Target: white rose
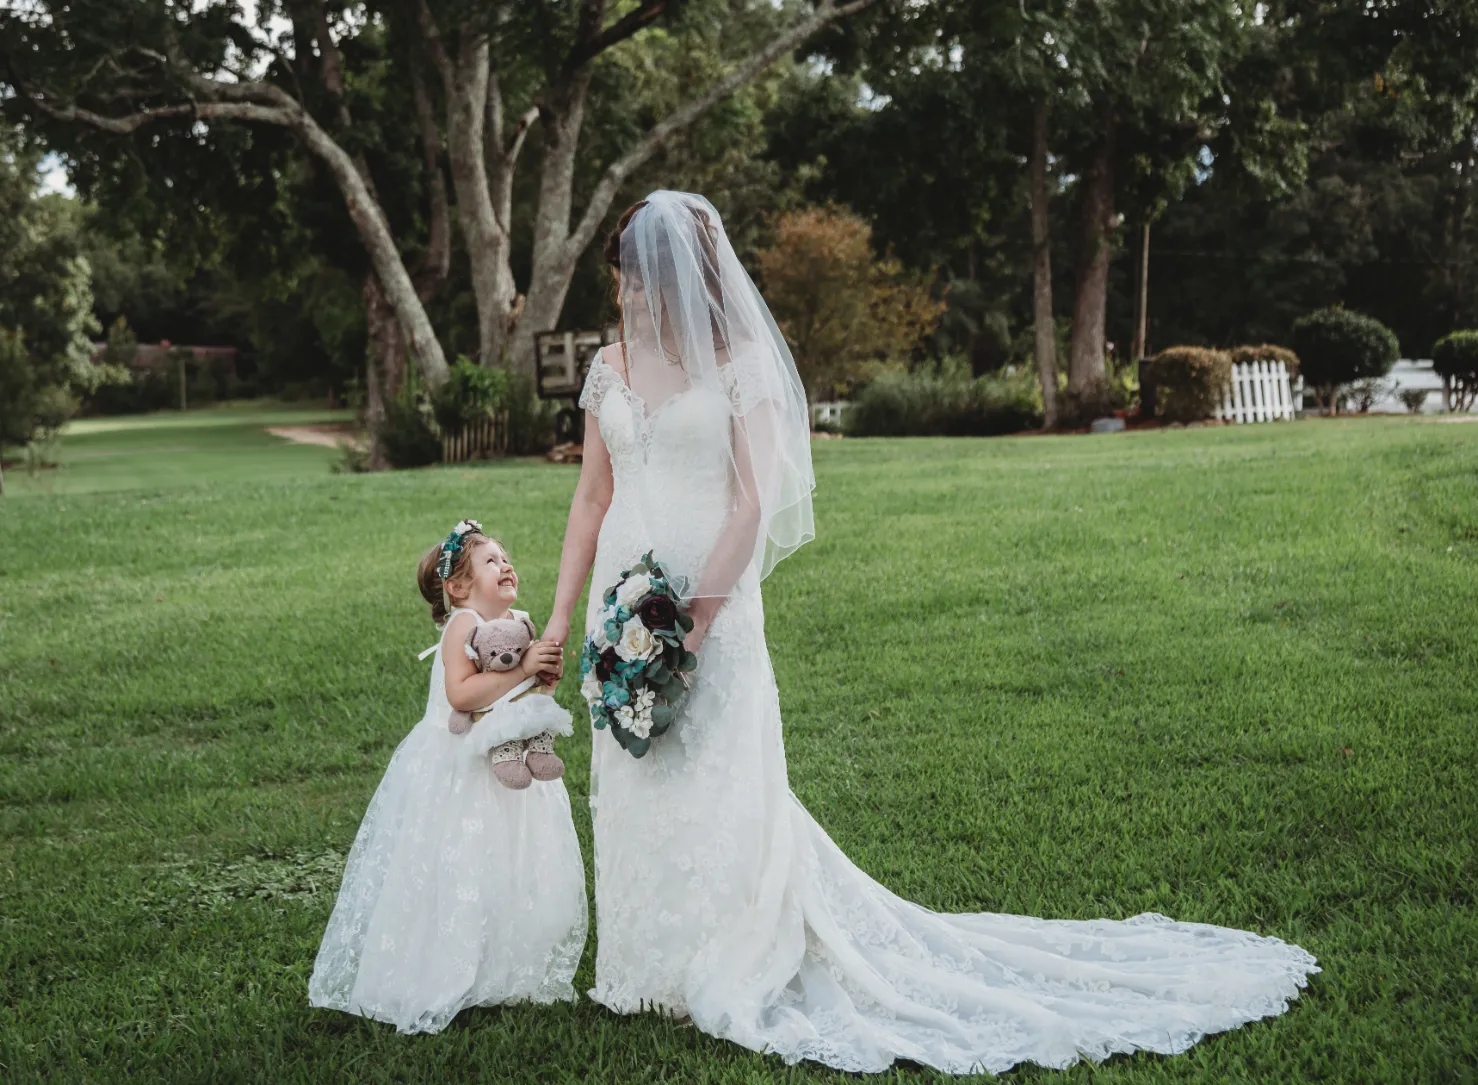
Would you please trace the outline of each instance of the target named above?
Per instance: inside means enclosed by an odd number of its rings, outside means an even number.
[[[603,686],[593,670],[586,675],[582,684],[581,691],[582,695],[587,702],[594,703],[600,700],[603,695]]]
[[[634,715],[629,722],[623,722],[623,726],[637,738],[646,738],[650,736],[651,720],[649,716]]]
[[[622,628],[620,640],[616,647],[617,656],[626,661],[651,659],[656,651],[656,643],[650,632],[641,621],[639,617],[633,616]]]
[[[624,582],[618,590],[616,601],[618,605],[633,607],[643,599],[651,590],[651,580],[646,574],[640,574],[631,577]]]

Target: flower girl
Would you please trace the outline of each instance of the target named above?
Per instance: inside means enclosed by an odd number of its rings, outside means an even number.
[[[439,1032],[464,1007],[520,1000],[573,1000],[572,978],[587,935],[584,868],[563,782],[555,778],[518,791],[498,783],[475,727],[461,736],[448,730],[453,696],[459,704],[490,704],[536,671],[553,680],[561,665],[558,645],[535,640],[516,671],[465,674],[449,683],[442,658],[463,654],[463,642],[476,621],[508,617],[517,595],[517,577],[502,547],[473,521],[465,521],[422,559],[418,580],[443,637],[435,652],[425,714],[396,750],[360,826],[309,984],[309,1003],[393,1023],[400,1032]]]

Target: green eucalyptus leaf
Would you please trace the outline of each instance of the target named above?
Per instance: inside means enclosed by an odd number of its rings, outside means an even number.
[[[660,726],[664,729],[672,723],[675,716],[675,711],[669,704],[655,704],[650,712],[654,727]]]
[[[625,747],[628,753],[637,758],[643,757],[648,751],[650,747],[650,738],[633,738]]]

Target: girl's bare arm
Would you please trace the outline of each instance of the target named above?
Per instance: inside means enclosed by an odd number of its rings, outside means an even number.
[[[473,615],[464,612],[453,618],[444,635],[442,655],[447,697],[453,708],[470,712],[487,706],[514,688],[527,677],[543,672],[557,669],[560,662],[560,647],[547,640],[535,640],[525,652],[520,666],[510,671],[480,673],[462,648],[475,623]]]

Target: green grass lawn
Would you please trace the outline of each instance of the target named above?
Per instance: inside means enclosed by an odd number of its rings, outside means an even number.
[[[792,787],[848,854],[890,888],[929,907],[1083,918],[1150,911],[1272,933],[1310,948],[1325,969],[1288,1015],[1209,1039],[1179,1058],[1137,1056],[1058,1073],[1022,1068],[1020,1082],[1472,1082],[1478,1062],[1478,866],[1478,425],[1355,419],[1093,437],[818,442],[817,541],[780,566],[766,586],[767,625],[786,717]],[[331,475],[332,450],[283,446],[241,421],[211,428],[207,414],[76,434],[54,490],[0,502],[0,1077],[7,1081],[359,1081],[842,1082],[843,1074],[781,1064],[656,1018],[620,1019],[592,1005],[468,1011],[442,1036],[417,1037],[306,1005],[306,983],[347,846],[392,750],[422,711],[428,665],[414,655],[435,638],[412,580],[416,556],[465,515],[497,528],[520,565],[529,609],[547,615],[574,469],[523,462],[377,476]],[[562,743],[578,829],[588,852],[588,731]],[[924,1083],[937,1075],[904,1067],[888,1078]],[[576,986],[591,981],[593,939]]]
[[[65,495],[150,487],[170,490],[187,485],[219,486],[242,481],[288,481],[323,472],[343,457],[336,449],[289,442],[265,432],[268,426],[305,425],[351,421],[353,412],[298,405],[266,406],[256,403],[234,403],[204,410],[81,420],[70,423],[60,444],[59,466],[30,473],[20,464],[5,471],[5,489],[12,497],[45,494]],[[7,448],[4,458],[25,463],[21,451]]]

